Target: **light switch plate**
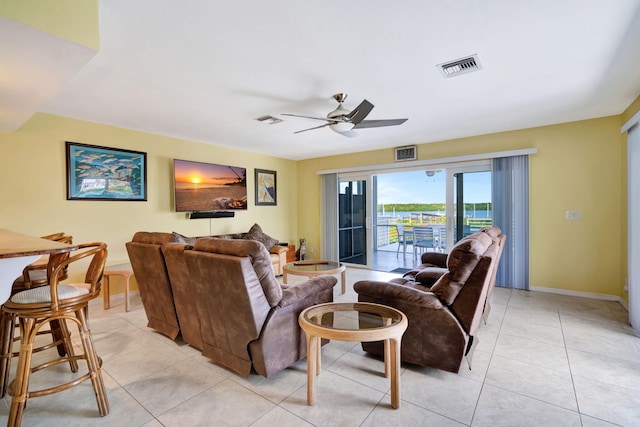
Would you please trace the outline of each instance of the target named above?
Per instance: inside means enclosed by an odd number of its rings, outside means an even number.
[[[582,218],[582,211],[580,210],[567,210],[565,213],[565,219],[568,220],[581,220]]]

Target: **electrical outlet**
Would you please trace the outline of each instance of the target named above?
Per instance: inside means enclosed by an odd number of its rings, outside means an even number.
[[[582,211],[580,210],[567,210],[565,213],[565,219],[568,220],[581,220],[582,218]]]

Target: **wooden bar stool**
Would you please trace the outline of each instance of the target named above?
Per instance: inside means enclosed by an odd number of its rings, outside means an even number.
[[[39,259],[25,267],[23,271],[23,275],[15,280],[12,287],[12,293],[33,287],[48,284],[47,277],[47,270],[49,258],[49,255],[42,255]],[[73,237],[64,233],[57,233],[50,235],[41,237],[41,238],[60,242],[72,245]],[[68,268],[61,271],[59,280],[64,280],[67,278]]]
[[[17,317],[5,311],[0,311],[0,397],[4,397],[9,378],[11,358],[19,356],[17,352],[13,353],[13,343],[21,338],[14,336]],[[45,255],[35,262],[27,266],[23,271],[23,275],[16,279],[12,286],[11,295],[28,289],[48,285],[49,277],[60,263],[69,257],[69,253],[63,253],[50,263],[50,255]],[[52,320],[50,330],[40,331],[39,334],[52,334],[52,342],[34,349],[34,353],[46,350],[57,345],[59,356],[66,356],[66,351],[59,320]],[[67,244],[72,244],[73,237],[60,232],[40,238],[58,241]],[[58,281],[66,280],[68,276],[68,266],[58,271]]]
[[[130,263],[123,263],[121,264],[105,267],[102,294],[103,292],[103,305],[105,310],[110,309],[110,276],[121,276],[124,282],[125,304],[125,311],[130,312],[129,301],[130,277],[134,274]]]
[[[110,410],[101,370],[102,361],[96,353],[87,319],[89,301],[99,296],[107,254],[106,243],[89,243],[78,245],[78,250],[56,266],[49,279],[49,285],[37,287],[16,293],[2,307],[2,311],[16,316],[20,319],[20,350],[16,378],[9,386],[9,393],[12,397],[10,411],[7,426],[20,426],[27,399],[47,395],[66,390],[91,378],[100,416],[106,416]],[[66,355],[34,367],[30,366],[35,338],[41,328],[55,320],[59,321],[62,337],[65,343]],[[72,371],[77,372],[79,360],[85,360],[87,364],[87,373],[71,381],[42,390],[28,390],[29,377],[42,369],[62,363],[69,363]],[[86,272],[84,282],[75,284],[59,284],[58,273],[69,264],[90,257],[90,262]],[[67,320],[77,325],[84,353],[76,355],[72,346],[66,324]],[[51,259],[49,263],[56,263],[55,259]],[[53,258],[63,255],[52,255]]]

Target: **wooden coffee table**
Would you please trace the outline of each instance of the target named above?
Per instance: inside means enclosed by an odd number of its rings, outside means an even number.
[[[335,261],[313,260],[307,260],[303,261],[297,261],[285,264],[283,267],[283,283],[288,284],[288,274],[292,275],[305,276],[310,278],[322,275],[331,275],[341,273],[341,291],[344,295],[346,291],[346,269],[344,264]]]
[[[315,403],[315,377],[320,374],[321,366],[320,342],[322,338],[346,341],[367,342],[384,340],[384,352],[385,376],[390,377],[391,389],[391,406],[396,409],[400,407],[400,353],[402,336],[407,328],[408,324],[406,315],[394,308],[372,303],[361,303],[339,302],[320,304],[310,307],[301,312],[299,319],[299,324],[306,334],[307,344],[307,402],[310,406]],[[354,322],[354,327],[341,329],[333,326],[334,316],[338,313],[345,316],[352,316],[359,321]]]

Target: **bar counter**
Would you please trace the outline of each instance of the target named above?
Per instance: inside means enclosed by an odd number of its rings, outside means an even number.
[[[71,251],[77,248],[76,246],[40,238],[13,232],[5,229],[0,229],[0,301],[3,302],[9,298],[14,280],[21,275],[24,268],[31,263],[37,260],[41,255]]]

